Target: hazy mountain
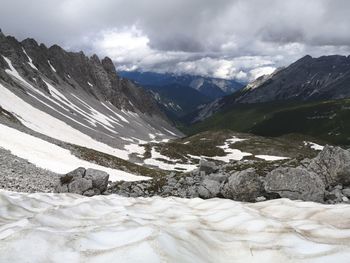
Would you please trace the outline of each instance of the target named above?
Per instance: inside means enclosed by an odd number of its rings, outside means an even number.
[[[287,67],[278,69],[270,75],[264,75],[249,84],[244,88],[230,96],[225,97],[203,107],[201,111],[195,115],[193,122],[208,117],[213,113],[229,107],[232,105],[246,103],[257,103],[287,101],[299,101],[324,100],[341,99],[350,97],[350,57],[335,55],[333,56],[325,56],[317,58],[313,58],[310,56],[306,56]],[[206,111],[211,114],[205,114]],[[215,109],[212,108],[215,104]]]
[[[125,72],[119,72],[120,75],[131,80],[145,88],[153,91],[157,100],[169,111],[178,116],[184,115],[197,109],[197,107],[213,100],[233,93],[243,87],[243,85],[233,80],[226,80],[222,79],[188,75],[178,75],[166,73],[162,74],[153,72],[143,72],[133,71],[129,72],[123,71]]]
[[[287,67],[276,70],[273,74],[260,77],[241,90],[231,95],[217,100],[204,106],[199,110],[183,118],[185,123],[197,123],[187,131],[194,132],[202,131],[208,129],[227,128],[239,131],[252,132],[260,135],[271,136],[282,135],[288,133],[303,133],[324,139],[334,143],[345,144],[350,144],[349,136],[350,128],[346,123],[349,113],[348,99],[350,95],[350,57],[340,56],[325,56],[318,58],[306,56]]]

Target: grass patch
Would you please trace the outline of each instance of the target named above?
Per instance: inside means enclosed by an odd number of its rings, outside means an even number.
[[[296,133],[311,136],[330,143],[345,146],[350,144],[350,108],[350,99],[343,99],[341,100],[320,101],[306,102],[288,102],[249,104],[238,104],[225,108],[202,122],[197,123],[193,125],[180,127],[182,131],[189,135],[208,130],[214,130],[227,129],[239,132],[251,133],[263,136],[281,136],[287,134]]]

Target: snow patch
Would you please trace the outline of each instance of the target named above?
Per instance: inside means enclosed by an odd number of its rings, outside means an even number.
[[[168,171],[178,170],[182,171],[187,172],[191,171],[197,168],[197,165],[192,164],[188,164],[178,163],[182,160],[174,159],[173,159],[158,152],[155,148],[156,147],[152,147],[151,154],[151,158],[146,159],[145,158],[144,163],[148,165],[157,167],[164,170],[170,170]]]
[[[289,159],[289,157],[281,157],[277,156],[265,155],[255,155],[256,158],[262,159],[268,161],[276,161]]]
[[[311,142],[304,141],[304,145],[306,146],[310,146],[310,148],[315,150],[318,151],[322,151],[324,148],[325,147],[318,144]]]
[[[138,176],[119,170],[110,168],[95,164],[82,160],[71,154],[70,151],[41,139],[1,124],[0,125],[0,147],[9,150],[12,154],[24,159],[39,167],[61,174],[65,174],[79,167],[92,168],[108,172],[109,173],[111,181],[125,180],[126,181],[134,181],[148,179],[152,179],[148,177]]]

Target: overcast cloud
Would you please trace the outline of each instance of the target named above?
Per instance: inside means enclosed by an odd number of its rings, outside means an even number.
[[[307,54],[314,56],[333,54],[350,55],[350,1],[346,0],[49,0],[0,0],[0,28],[7,34],[13,35],[21,40],[27,37],[32,37],[49,46],[56,43],[68,49],[76,51],[82,50],[89,54],[95,53],[101,56],[111,56],[119,70],[136,70],[198,74],[226,78],[233,78],[243,81],[251,80],[263,74],[272,72],[276,67],[284,66]]]

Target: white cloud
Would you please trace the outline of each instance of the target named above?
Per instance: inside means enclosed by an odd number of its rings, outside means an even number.
[[[271,0],[222,0],[218,1],[206,0],[139,0],[135,1],[115,0],[61,0],[43,1],[12,0],[2,3],[0,11],[0,23],[4,32],[20,38],[33,37],[50,45],[56,43],[75,51],[82,49],[86,52],[110,56],[116,63],[119,69],[139,69],[144,70],[181,72],[186,69],[193,74],[207,74],[219,77],[243,79],[250,79],[263,69],[259,68],[284,66],[307,54],[314,56],[337,54],[349,55],[350,51],[350,18],[348,14],[350,0],[295,0],[291,1]],[[14,14],[25,23],[13,18]]]

